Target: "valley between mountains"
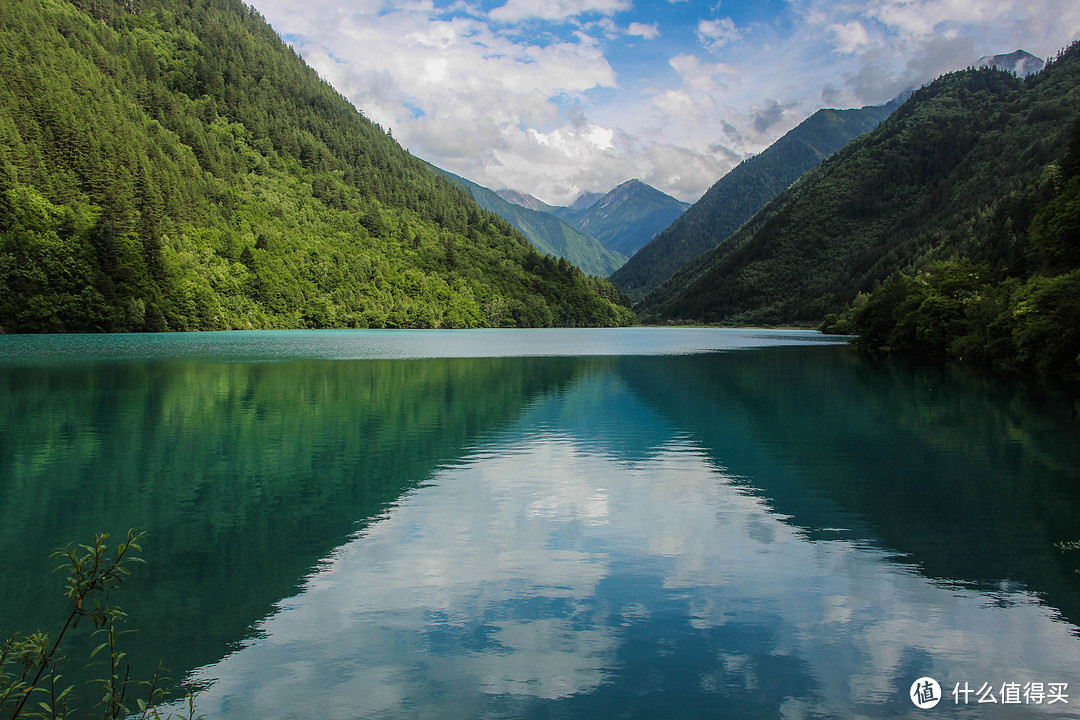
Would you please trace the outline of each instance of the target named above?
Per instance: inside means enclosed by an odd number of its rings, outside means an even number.
[[[818,326],[858,335],[867,349],[915,353],[1074,377],[1080,370],[1080,171],[1080,54],[1075,43],[1045,63],[1025,52],[988,57],[878,106],[821,110],[722,177],[692,206],[633,178],[559,208],[516,189],[491,190],[417,159],[313,72],[252,7],[229,0],[190,4],[11,0],[0,27],[0,327],[5,332],[72,332],[354,327],[427,328],[621,325],[635,322]]]

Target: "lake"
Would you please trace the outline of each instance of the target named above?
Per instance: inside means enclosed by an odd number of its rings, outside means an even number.
[[[1061,552],[1054,543],[1080,539],[1080,424],[1073,402],[1022,385],[945,368],[866,359],[837,338],[801,331],[633,328],[617,330],[311,331],[89,336],[0,336],[0,547],[5,561],[0,598],[0,635],[61,625],[63,581],[48,553],[67,543],[142,526],[146,561],[114,598],[129,614],[124,642],[136,667],[159,662],[203,689],[197,703],[208,718],[536,718],[1080,717],[1080,552]],[[910,690],[921,677],[938,681],[940,703],[932,711],[916,708]],[[86,650],[85,630],[69,652]]]

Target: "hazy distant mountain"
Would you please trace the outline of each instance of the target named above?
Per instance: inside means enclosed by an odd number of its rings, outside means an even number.
[[[566,259],[589,274],[606,278],[626,261],[626,256],[610,250],[597,240],[579,229],[548,212],[530,207],[524,203],[533,203],[540,207],[551,207],[529,195],[510,190],[495,191],[443,170],[439,171],[466,189],[480,206],[501,216],[523,234],[538,251]],[[509,200],[506,195],[518,201]]]
[[[494,192],[504,200],[510,203],[527,209],[545,212],[552,212],[556,207],[547,204],[529,194],[520,192],[512,189],[502,189]]]
[[[873,129],[900,105],[901,97],[885,105],[846,110],[823,109],[814,114],[761,153],[743,162],[714,184],[704,196],[663,232],[638,252],[611,277],[632,300],[639,300],[673,275],[696,256],[722,243],[745,222],[804,173],[838,150],[855,137]]]
[[[569,207],[570,210],[585,210],[592,206],[604,196],[604,193],[594,192],[583,192]]]
[[[637,179],[632,179],[592,201],[592,193],[584,193],[570,208],[562,207],[554,208],[552,212],[598,240],[610,250],[631,256],[676,219],[689,207],[689,203],[682,202]]]
[[[1013,73],[1019,77],[1024,78],[1042,71],[1045,66],[1045,61],[1019,48],[1012,53],[981,57],[975,67],[992,67]]]

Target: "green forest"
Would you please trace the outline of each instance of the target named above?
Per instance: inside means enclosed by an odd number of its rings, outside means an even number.
[[[0,20],[0,332],[219,330],[248,328],[604,326],[635,322],[624,296],[610,282],[587,276],[568,262],[538,253],[515,229],[430,170],[325,83],[275,33],[254,9],[236,0],[75,0],[5,0]]]
[[[1009,369],[1033,371],[1040,375],[1080,382],[1080,120],[1078,116],[1066,160],[1048,170],[1041,180],[1010,195],[977,220],[975,237],[980,241],[965,257],[931,262],[916,272],[895,274],[869,294],[861,294],[843,314],[828,317],[822,326],[826,331],[858,334],[857,345],[867,350],[925,355]],[[1012,256],[1005,267],[988,260],[1003,249]]]
[[[877,129],[856,139],[769,204],[727,241],[697,259],[650,295],[637,307],[646,321],[690,321],[731,324],[818,325],[829,331],[857,333],[864,348],[921,353],[1080,378],[1080,183],[1076,169],[1080,155],[1080,45],[1074,44],[1051,61],[1042,73],[1023,80],[1002,71],[972,68],[949,74],[920,89]]]

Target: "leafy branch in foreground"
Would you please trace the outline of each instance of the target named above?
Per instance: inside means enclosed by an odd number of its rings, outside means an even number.
[[[1054,547],[1063,552],[1080,550],[1080,541],[1065,541],[1054,543]],[[1080,574],[1080,569],[1074,570],[1075,574]]]
[[[68,599],[70,611],[60,631],[55,638],[44,632],[13,636],[0,643],[0,712],[7,718],[35,718],[46,719],[100,716],[112,720],[129,716],[128,700],[131,668],[123,662],[127,654],[120,650],[118,625],[127,615],[121,608],[109,602],[110,592],[121,585],[130,573],[130,566],[144,562],[138,555],[145,532],[133,528],[112,552],[107,543],[110,534],[96,534],[92,545],[70,544],[50,556],[64,561],[56,570],[68,572],[64,596]],[[61,668],[67,660],[60,647],[65,636],[86,618],[94,625],[93,636],[104,639],[90,653],[91,660],[102,657],[88,666],[104,668],[103,676],[89,682],[100,689],[101,697],[94,710],[77,715],[75,687],[64,683]],[[159,668],[150,681],[133,683],[146,688],[148,697],[136,699],[140,719],[162,717],[153,707],[165,698],[164,679]],[[194,707],[189,693],[188,718],[194,720]]]

